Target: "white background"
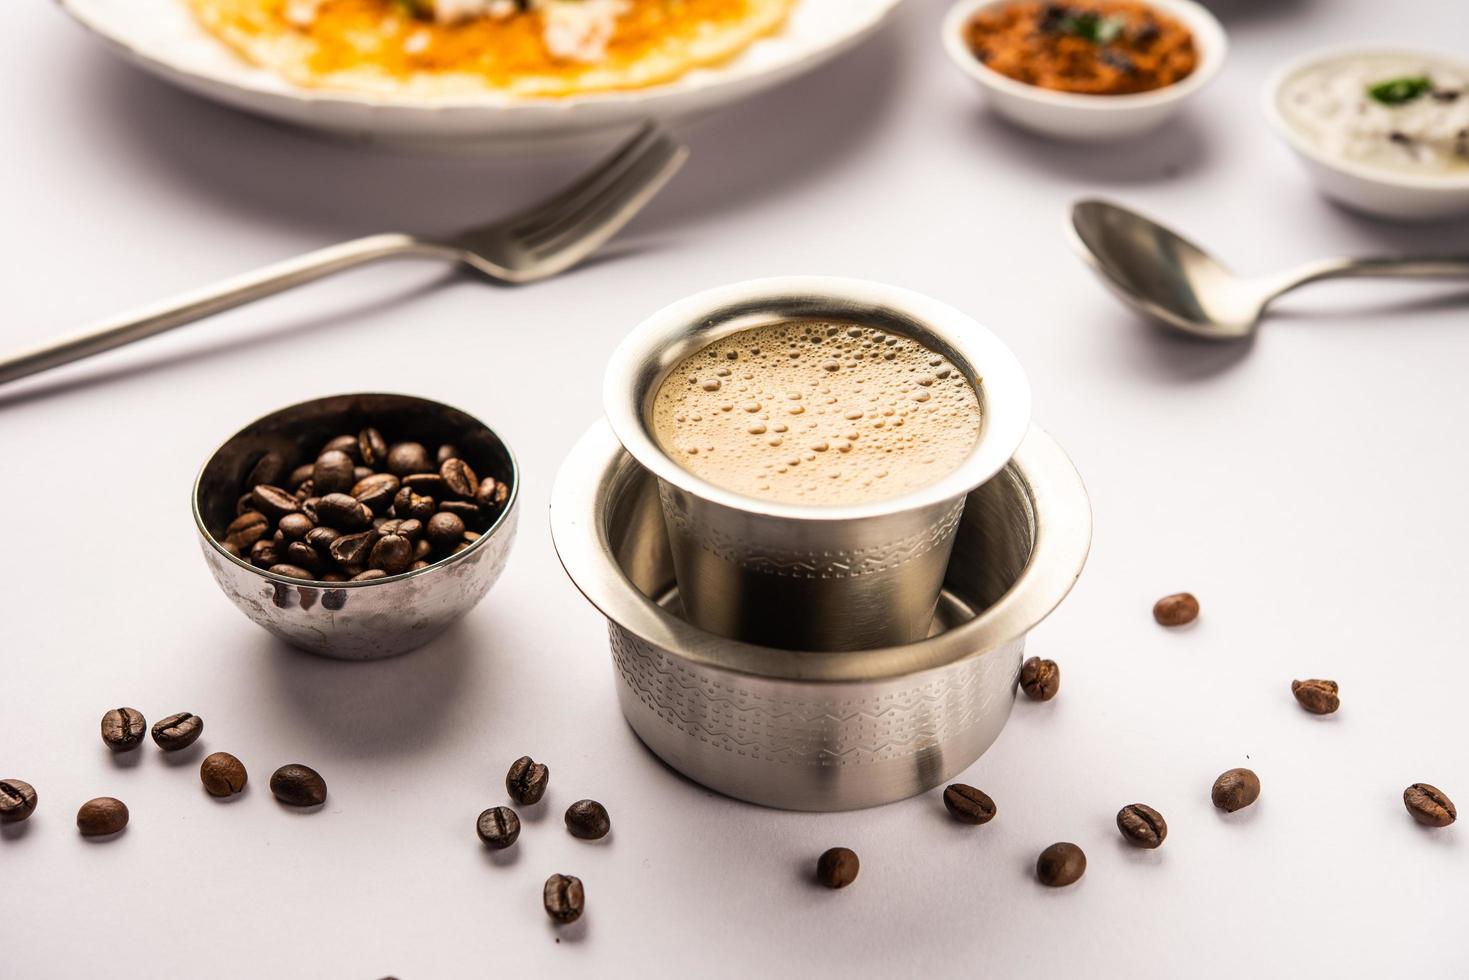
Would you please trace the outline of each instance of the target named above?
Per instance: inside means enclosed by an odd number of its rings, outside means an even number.
[[[1165,977],[1465,975],[1469,829],[1420,830],[1399,802],[1409,782],[1432,781],[1469,806],[1464,508],[1469,293],[1445,284],[1325,284],[1283,303],[1254,346],[1203,346],[1162,336],[1123,313],[1070,253],[1060,229],[1070,199],[1102,192],[1166,217],[1248,272],[1333,253],[1466,249],[1466,226],[1392,227],[1353,216],[1319,199],[1261,119],[1258,90],[1271,67],[1309,47],[1344,41],[1462,42],[1469,19],[1459,0],[1218,0],[1234,49],[1221,78],[1174,126],[1130,145],[1082,149],[1030,139],[986,115],[936,43],[943,3],[913,0],[884,34],[835,65],[691,131],[692,163],[604,260],[539,286],[507,291],[416,262],[365,270],[0,392],[0,774],[37,785],[38,813],[0,838],[0,971],[6,978],[150,975],[434,978],[516,970],[525,975],[949,974]],[[653,308],[703,287],[754,276],[813,272],[881,278],[955,302],[1002,335],[1029,370],[1038,418],[1071,453],[1091,489],[1097,523],[1093,557],[1073,597],[1032,636],[1032,650],[1063,665],[1063,693],[1048,705],[1020,703],[999,743],[963,776],[995,797],[1000,816],[983,829],[953,824],[936,793],[867,812],[821,815],[767,811],[721,798],[670,773],[643,749],[618,715],[602,623],[559,570],[544,514],[558,462],[599,412],[600,371],[614,343]],[[46,3],[7,4],[0,159],[4,346],[40,341],[83,322],[322,244],[376,230],[446,228],[499,213],[560,182],[586,160],[502,163],[408,157],[321,141],[193,100],[122,65]],[[389,663],[339,664],[290,651],[248,622],[218,593],[197,552],[187,488],[208,451],[254,416],[321,393],[379,388],[429,395],[472,410],[511,441],[524,467],[521,536],[501,584],[468,618],[427,649]],[[96,736],[100,714],[118,704],[205,717],[203,743],[175,760],[153,748],[114,760]],[[551,793],[502,862],[473,836],[474,816],[503,799],[503,770],[523,752],[551,765]],[[264,784],[288,760],[315,765],[331,785],[323,812],[297,814],[275,805]],[[1051,892],[1033,881],[1035,855],[1056,839],[1081,843],[1091,863],[1080,885]],[[559,935],[539,907],[542,880],[560,870],[585,879],[589,912]],[[89,844],[73,829],[76,806],[97,794],[125,799],[133,822],[118,840]],[[196,764],[215,749],[238,754],[252,774],[247,794],[222,805],[201,792]],[[1163,811],[1172,833],[1156,853],[1129,849],[1112,825],[1118,807],[1139,800]],[[1230,817],[1209,806],[1214,775],[1242,764],[1261,774],[1262,801]],[[603,844],[578,843],[561,828],[561,809],[583,795],[606,802],[616,829]],[[809,882],[815,856],[837,842],[861,853],[861,879],[837,894]],[[1313,675],[1341,681],[1343,710],[1322,720],[1297,709],[1288,682]],[[1156,596],[1193,589],[1205,610],[1195,629],[1168,633],[1150,621]]]

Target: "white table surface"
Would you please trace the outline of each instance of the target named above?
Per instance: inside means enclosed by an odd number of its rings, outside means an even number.
[[[1193,977],[1465,975],[1469,828],[1418,829],[1399,802],[1406,784],[1427,780],[1469,805],[1464,502],[1469,303],[1463,288],[1417,284],[1324,285],[1283,304],[1253,348],[1176,342],[1132,320],[1090,278],[1060,234],[1065,205],[1080,194],[1109,194],[1169,218],[1249,272],[1329,253],[1465,248],[1467,226],[1393,227],[1352,216],[1319,199],[1261,119],[1257,93],[1270,68],[1307,47],[1363,39],[1432,44],[1469,26],[1460,0],[1218,0],[1234,49],[1222,76],[1178,124],[1133,145],[1074,149],[1023,136],[983,113],[935,43],[942,2],[913,0],[884,34],[838,63],[691,131],[691,166],[621,240],[620,255],[532,289],[501,290],[415,262],[358,272],[0,392],[0,774],[37,785],[38,813],[0,838],[0,976],[150,975],[433,978],[493,974],[602,976],[804,974]],[[1000,816],[979,830],[950,822],[936,793],[871,811],[826,815],[773,812],[721,798],[673,775],[643,749],[618,714],[602,622],[563,576],[544,517],[558,462],[599,412],[600,371],[616,340],[658,305],[714,283],[798,271],[882,278],[955,302],[1001,334],[1031,373],[1037,418],[1068,448],[1090,487],[1097,521],[1092,560],[1072,598],[1032,636],[1031,650],[1063,665],[1063,693],[1045,706],[1021,701],[1000,741],[962,777],[994,795]],[[453,227],[552,187],[585,161],[486,163],[370,152],[287,131],[182,95],[120,64],[49,5],[33,1],[8,10],[0,157],[5,346],[19,345],[257,264],[372,230]],[[218,593],[199,556],[186,499],[197,466],[223,436],[275,407],[338,390],[417,392],[469,408],[508,437],[524,465],[522,532],[502,583],[463,623],[417,654],[380,664],[337,663],[292,652],[248,622]],[[503,801],[502,772],[522,752],[551,765],[551,795],[504,864],[491,861],[471,830],[480,809]],[[99,715],[118,704],[205,716],[203,745],[174,761],[150,746],[118,762],[96,737]],[[287,813],[265,790],[270,771],[288,760],[313,764],[331,784],[323,813]],[[556,870],[581,875],[590,896],[585,922],[558,934],[540,908],[541,882]],[[202,794],[197,760],[215,749],[239,754],[252,774],[248,793],[224,806]],[[1033,881],[1035,855],[1056,839],[1081,843],[1091,863],[1080,885],[1052,892]],[[125,799],[133,821],[120,839],[89,845],[73,829],[75,807],[98,794]],[[1156,805],[1172,828],[1161,851],[1130,850],[1113,828],[1115,810],[1133,800]],[[616,829],[604,845],[585,845],[561,830],[560,808],[584,795],[606,802]],[[1261,774],[1262,801],[1229,818],[1208,803],[1214,775],[1243,764]],[[844,893],[826,893],[808,880],[816,854],[839,842],[861,853],[861,878]],[[1345,707],[1324,721],[1295,707],[1288,682],[1313,675],[1339,679]],[[1203,599],[1197,628],[1168,633],[1150,621],[1155,597],[1185,587]]]

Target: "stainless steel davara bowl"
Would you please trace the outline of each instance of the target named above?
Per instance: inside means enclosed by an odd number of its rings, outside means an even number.
[[[204,465],[194,486],[193,511],[205,559],[219,587],[245,615],[286,642],[314,653],[343,660],[372,660],[401,654],[427,643],[481,600],[502,572],[516,532],[519,475],[511,449],[488,427],[463,411],[429,400],[396,394],[347,394],[312,400],[277,411],[250,424],[225,442]],[[418,571],[365,582],[313,583],[267,572],[229,554],[219,543],[225,528],[235,515],[244,480],[256,461],[269,450],[280,454],[291,466],[314,459],[321,446],[336,435],[356,432],[371,424],[389,435],[432,443],[453,442],[476,472],[490,475],[509,484],[509,496],[493,523],[468,548]]]
[[[655,477],[625,451],[605,423],[598,423],[576,446],[559,474],[552,498],[552,530],[559,556],[574,583],[607,618],[622,710],[637,735],[665,762],[696,781],[727,795],[768,806],[806,810],[852,809],[895,801],[932,788],[973,763],[996,739],[1011,712],[1026,634],[1066,596],[1084,565],[1091,541],[1091,514],[1085,490],[1069,459],[1051,438],[1034,426],[1007,467],[968,496],[931,635],[916,643],[868,650],[837,652],[794,651],[742,643],[700,630],[683,619]]]

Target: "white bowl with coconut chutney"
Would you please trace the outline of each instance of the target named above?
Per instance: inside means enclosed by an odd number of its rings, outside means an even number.
[[[1423,50],[1361,47],[1321,50],[1288,64],[1272,77],[1265,90],[1265,112],[1273,127],[1292,148],[1323,193],[1347,206],[1373,215],[1400,220],[1440,220],[1469,212],[1469,62]]]

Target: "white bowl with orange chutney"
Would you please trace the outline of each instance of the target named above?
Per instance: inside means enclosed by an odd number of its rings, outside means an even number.
[[[952,6],[941,27],[944,47],[954,64],[978,85],[991,109],[1018,126],[1060,140],[1098,142],[1128,138],[1153,129],[1173,116],[1214,78],[1224,63],[1228,45],[1223,27],[1207,9],[1192,0],[1080,0],[1070,3],[1047,3],[1036,0],[960,0]]]

